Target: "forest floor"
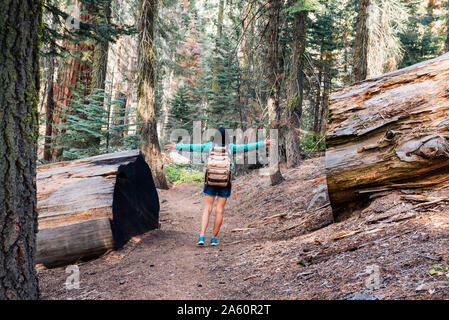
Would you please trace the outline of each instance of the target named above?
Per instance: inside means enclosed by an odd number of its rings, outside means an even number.
[[[449,299],[449,273],[445,267],[449,262],[449,206],[447,189],[435,190],[427,194],[415,194],[413,190],[401,190],[377,195],[368,206],[355,212],[339,223],[334,221],[327,197],[323,157],[305,161],[300,167],[283,171],[286,181],[275,187],[270,186],[268,177],[254,173],[237,179],[233,185],[232,195],[226,206],[223,226],[219,236],[220,246],[212,247],[207,243],[203,248],[196,245],[202,211],[201,184],[182,184],[160,193],[161,211],[160,216],[161,228],[134,238],[121,250],[108,252],[98,259],[78,264],[80,272],[80,289],[67,289],[64,284],[68,275],[65,268],[47,269],[39,266],[38,271],[42,299]],[[205,240],[209,241],[213,220],[213,214]]]

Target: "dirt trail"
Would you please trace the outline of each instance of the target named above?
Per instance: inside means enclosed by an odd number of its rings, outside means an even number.
[[[306,160],[299,168],[282,171],[286,181],[275,187],[269,186],[269,179],[254,173],[234,181],[232,195],[226,206],[223,226],[219,236],[220,246],[197,247],[195,243],[198,235],[203,201],[200,184],[182,184],[160,193],[161,211],[160,216],[161,228],[134,238],[120,251],[112,251],[93,261],[78,263],[80,274],[80,289],[67,290],[64,284],[68,275],[63,268],[38,268],[42,299],[346,299],[361,298],[396,299],[449,299],[449,282],[444,274],[428,274],[434,264],[449,265],[449,203],[443,201],[428,208],[403,199],[412,191],[398,191],[373,200],[370,206],[340,222],[334,222],[323,188],[326,184],[323,159]],[[368,269],[373,267],[377,268],[377,283],[374,289],[367,289]],[[206,238],[209,242],[214,216],[213,212]],[[441,189],[442,194],[433,196],[448,196],[448,191]],[[281,217],[266,219],[281,214]]]
[[[242,222],[239,218],[227,212],[220,236],[220,245],[214,248],[207,243],[205,247],[198,247],[195,242],[198,236],[199,226],[202,210],[201,186],[197,184],[184,184],[160,193],[161,209],[160,217],[161,229],[151,231],[134,239],[120,251],[109,253],[99,259],[85,263],[79,263],[80,273],[80,290],[67,290],[64,285],[67,276],[64,267],[50,270],[44,269],[39,271],[41,287],[42,299],[149,299],[208,299],[231,298],[240,289],[227,277],[226,267],[232,264],[235,256],[240,250],[242,244],[236,243],[230,235],[230,229],[240,227]],[[209,240],[214,216],[212,216],[208,230],[207,241]],[[243,288],[243,298],[249,295]]]

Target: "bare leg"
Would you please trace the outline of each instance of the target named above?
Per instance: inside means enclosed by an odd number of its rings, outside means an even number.
[[[220,230],[222,224],[223,218],[224,209],[227,199],[228,198],[222,198],[218,197],[217,201],[216,210],[215,222],[214,223],[213,235],[214,239],[218,234]]]
[[[215,200],[215,196],[205,196],[205,204],[204,208],[203,213],[201,224],[201,231],[200,235],[205,235],[209,221],[210,215],[212,211],[214,202]]]

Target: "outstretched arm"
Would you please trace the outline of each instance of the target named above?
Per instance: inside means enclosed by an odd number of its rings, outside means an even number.
[[[232,152],[235,153],[242,153],[257,149],[257,148],[261,148],[265,146],[269,146],[271,145],[271,141],[268,138],[264,140],[266,141],[261,141],[254,143],[245,144],[237,145],[232,145]]]
[[[172,143],[168,145],[165,146],[165,149],[170,150],[177,150],[193,152],[208,152],[211,146],[211,145],[210,141],[209,143],[201,144],[178,144]]]

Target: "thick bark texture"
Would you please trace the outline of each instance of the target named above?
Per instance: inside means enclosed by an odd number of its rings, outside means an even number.
[[[39,295],[38,279],[35,269],[35,247],[37,227],[35,175],[36,169],[38,127],[39,73],[39,45],[42,28],[42,2],[29,0],[0,2],[0,63],[0,186],[0,299],[37,299]]]
[[[107,73],[108,62],[109,40],[107,39],[98,40],[93,49],[93,63],[92,70],[93,68],[91,88],[92,93],[103,93],[103,95],[98,97],[98,104],[104,105],[104,100],[105,84]],[[94,22],[99,25],[104,25],[109,24],[110,17],[111,13],[111,2],[102,4],[105,6],[102,8],[96,8],[92,9],[93,13]],[[92,144],[99,146],[101,142],[101,138],[93,138]]]
[[[52,156],[51,144],[52,140],[53,124],[53,115],[55,107],[54,94],[54,73],[55,69],[54,64],[54,57],[50,56],[49,59],[49,71],[48,69],[49,75],[47,81],[48,85],[47,90],[47,99],[45,107],[46,123],[45,136],[46,134],[45,140],[44,153],[43,157],[45,161],[50,161]]]
[[[104,91],[107,72],[108,59],[109,43],[109,39],[103,39],[98,41],[95,45],[93,55],[93,65],[92,84],[92,88],[100,89]],[[98,15],[95,11],[94,16],[96,24],[104,25],[108,24],[110,19],[111,11],[110,7],[111,3],[108,3],[104,9],[99,9]]]
[[[367,23],[368,19],[368,8],[370,5],[370,0],[359,0],[358,5],[358,14],[356,28],[356,35],[354,44],[353,59],[353,68],[351,78],[353,82],[361,81],[366,79],[368,72],[368,54],[369,32]]]
[[[157,131],[155,96],[154,69],[154,27],[155,13],[157,9],[156,0],[140,0],[139,32],[138,41],[139,70],[138,93],[138,103],[137,110],[139,119],[142,123],[140,126],[140,133],[143,140],[142,151],[152,171],[154,180],[157,187],[161,189],[168,189],[168,185],[166,180]]]
[[[438,58],[355,84],[332,94],[330,102],[330,119],[327,136],[326,168],[330,199],[335,212],[375,192],[397,189],[433,188],[449,184],[449,53]]]
[[[299,165],[301,161],[301,152],[298,131],[300,128],[302,112],[303,98],[303,80],[304,58],[306,43],[306,26],[307,12],[303,11],[294,14],[294,21],[292,53],[289,81],[287,107],[287,113],[288,129],[286,143],[287,167],[291,168]]]
[[[267,102],[269,121],[269,128],[280,131],[280,121],[281,117],[280,106],[280,94],[279,63],[278,41],[279,39],[279,18],[281,7],[281,0],[270,0],[269,19],[267,30],[267,44],[268,48],[267,65],[267,71],[268,83],[270,87]],[[273,141],[271,147],[274,151],[270,152],[270,178],[272,186],[280,183],[284,180],[280,171],[278,155],[278,150],[279,148],[278,141]]]

